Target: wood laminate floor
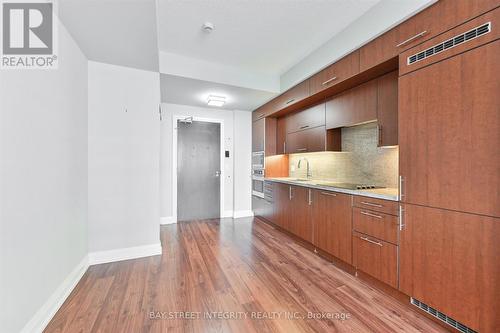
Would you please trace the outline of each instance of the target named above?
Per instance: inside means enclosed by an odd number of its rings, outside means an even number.
[[[303,248],[286,235],[257,219],[248,218],[235,220],[230,219],[184,222],[161,227],[162,255],[107,264],[91,266],[44,332],[277,332],[445,332],[443,328],[364,283],[355,277],[342,271],[310,251]],[[313,314],[321,318],[309,318]]]

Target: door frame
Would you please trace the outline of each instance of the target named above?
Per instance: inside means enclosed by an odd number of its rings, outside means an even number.
[[[177,223],[177,162],[178,140],[177,124],[178,120],[184,119],[191,117],[193,121],[216,123],[220,124],[220,169],[221,173],[220,178],[220,187],[219,191],[220,199],[220,217],[223,217],[224,209],[224,193],[225,173],[224,156],[225,158],[224,135],[224,120],[220,119],[183,115],[173,115],[172,131],[173,135],[172,154],[172,216],[174,223]]]

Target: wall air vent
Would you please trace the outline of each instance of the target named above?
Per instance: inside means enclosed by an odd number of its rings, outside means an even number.
[[[427,58],[454,47],[479,37],[488,33],[491,31],[491,21],[468,31],[462,34],[456,36],[436,45],[408,57],[407,60],[407,64],[410,65],[423,60]]]
[[[477,333],[477,332],[466,326],[449,317],[443,313],[414,298],[410,297],[410,302],[411,304],[428,313],[437,318],[461,332],[466,333]]]

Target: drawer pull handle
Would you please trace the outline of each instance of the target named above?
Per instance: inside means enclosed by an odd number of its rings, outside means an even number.
[[[382,247],[383,245],[382,243],[371,240],[365,237],[360,237],[360,239],[361,239],[368,242],[379,246]]]
[[[382,216],[373,214],[368,212],[361,211],[360,213],[364,215],[365,215],[376,218],[381,219],[382,219]]]
[[[299,127],[299,129],[304,129],[309,127],[309,125],[306,125]]]
[[[323,82],[322,85],[326,85],[337,79],[337,77],[335,76]]]
[[[307,148],[299,148],[295,149],[298,151],[307,151]]]
[[[338,195],[334,193],[324,192],[320,192],[321,194],[330,196],[334,196],[334,197]]]
[[[361,201],[360,203],[366,205],[375,207],[382,208],[383,206],[384,205],[376,204],[368,202]]]
[[[412,41],[419,38],[424,36],[428,32],[425,30],[403,41],[396,45],[396,47],[399,47],[411,42]]]
[[[292,99],[288,100],[285,104],[287,105],[295,101],[295,99]]]

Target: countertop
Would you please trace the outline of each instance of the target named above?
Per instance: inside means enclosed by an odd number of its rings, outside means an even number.
[[[299,181],[294,178],[281,177],[279,178],[265,178],[265,181],[269,181],[274,182],[288,184],[310,188],[341,193],[363,196],[381,199],[394,201],[398,201],[398,188],[365,189],[367,190],[354,190],[329,186],[319,185],[314,182],[321,182],[321,180],[303,180]]]

